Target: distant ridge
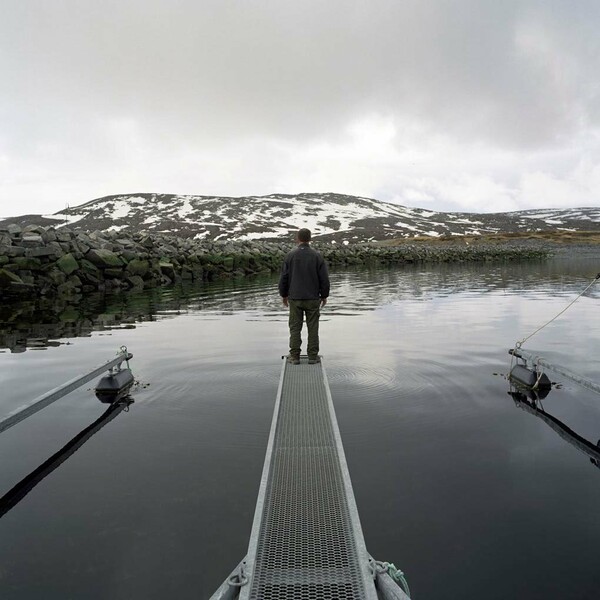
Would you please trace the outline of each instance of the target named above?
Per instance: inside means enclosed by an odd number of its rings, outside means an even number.
[[[393,204],[367,198],[331,193],[275,194],[264,196],[226,197],[141,193],[101,197],[51,215],[26,215],[0,220],[0,226],[15,223],[22,225],[31,224],[60,227],[66,225],[75,230],[107,230],[129,232],[143,231],[174,234],[184,237],[211,240],[268,240],[289,239],[290,233],[304,226],[312,230],[314,237],[323,241],[352,242],[375,241],[401,237],[455,235],[559,230],[568,231],[600,231],[600,208],[541,209],[502,213],[439,212]]]

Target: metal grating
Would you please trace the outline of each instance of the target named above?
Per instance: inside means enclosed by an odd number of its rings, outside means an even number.
[[[367,555],[324,371],[321,364],[309,365],[304,357],[299,365],[284,365],[263,477],[247,561],[249,584],[241,589],[241,600],[344,600],[377,598],[373,581],[369,575]]]

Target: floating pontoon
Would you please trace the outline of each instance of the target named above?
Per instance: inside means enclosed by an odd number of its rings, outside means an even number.
[[[125,396],[124,391],[129,391],[133,383],[133,377],[129,368],[129,360],[134,356],[122,345],[116,357],[84,374],[75,377],[64,384],[41,395],[31,402],[16,409],[4,417],[0,417],[0,433],[10,428],[43,409],[108,370],[108,375],[102,378],[100,391],[103,396],[98,395],[102,402],[109,402],[112,393],[112,401],[119,400]],[[111,386],[102,383],[113,379],[117,379],[118,383]],[[120,368],[123,362],[127,363],[127,369]]]
[[[594,392],[600,393],[600,383],[594,381],[580,375],[560,365],[551,362],[540,355],[519,348],[509,349],[509,354],[524,361],[526,366],[525,368],[538,375],[542,375],[542,369],[549,369]],[[528,381],[522,381],[528,387],[535,387],[532,385],[527,385]],[[535,382],[536,377],[532,378]],[[519,367],[522,365],[516,365]]]
[[[127,395],[135,380],[129,368],[129,360],[134,356],[122,345],[116,357],[84,374],[79,375],[64,384],[45,393],[28,403],[14,410],[0,419],[0,434],[45,408],[104,372],[109,371],[100,381],[96,389],[96,394],[101,401],[110,405],[104,414],[76,436],[60,450],[28,475],[0,498],[0,519],[46,477],[62,464],[99,430],[118,415],[121,411],[126,410],[133,401]],[[123,361],[127,364],[127,369],[122,368]]]

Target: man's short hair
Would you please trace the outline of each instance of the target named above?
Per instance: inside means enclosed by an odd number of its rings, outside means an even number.
[[[301,242],[305,243],[310,241],[311,239],[311,234],[310,230],[306,228],[303,228],[298,231],[297,236],[298,240]]]

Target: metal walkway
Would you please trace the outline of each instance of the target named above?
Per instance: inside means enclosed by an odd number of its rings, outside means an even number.
[[[335,599],[377,599],[367,553],[323,364],[309,365],[304,357],[299,366],[285,363],[283,367],[246,562],[246,573],[250,584],[241,588],[240,600]]]
[[[405,600],[409,598],[380,565],[369,556],[365,544],[325,371],[322,363],[309,365],[306,357],[302,357],[299,366],[284,362],[280,380],[247,555],[214,595],[212,600],[371,600]]]

